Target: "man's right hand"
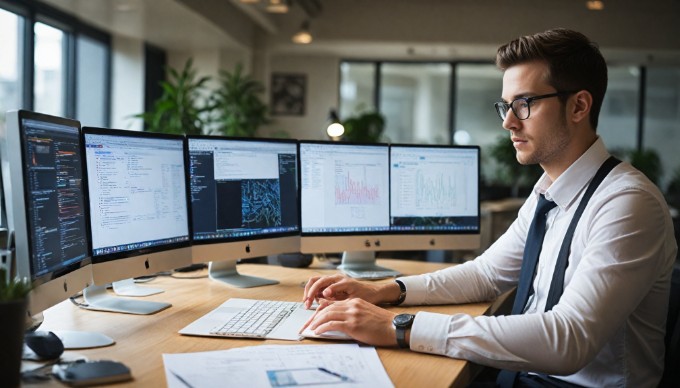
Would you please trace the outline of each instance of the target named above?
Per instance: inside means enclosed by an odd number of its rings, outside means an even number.
[[[339,274],[335,275],[310,278],[305,287],[303,298],[303,303],[308,310],[314,302],[323,299],[334,301],[356,298],[362,299],[374,304],[395,302],[398,298],[400,293],[400,289],[396,282],[384,283],[371,283],[361,282],[342,275]]]

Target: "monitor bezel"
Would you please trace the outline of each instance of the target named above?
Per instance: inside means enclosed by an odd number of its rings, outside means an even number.
[[[81,126],[79,121],[25,110],[7,111],[5,131],[2,135],[2,164],[3,190],[5,198],[8,228],[10,232],[10,240],[14,239],[16,276],[29,278],[32,286],[28,299],[27,311],[29,316],[33,316],[65,300],[91,285],[92,279],[91,243],[88,229],[89,209],[87,198],[87,193],[84,189],[84,198],[85,234],[87,246],[87,256],[80,261],[35,277],[32,253],[32,237],[29,231],[29,214],[27,206],[29,193],[26,183],[25,152],[23,145],[25,134],[23,127],[23,120],[34,120],[68,126],[77,127],[77,137],[82,147]],[[85,183],[84,157],[81,158],[82,172],[81,184]],[[20,152],[9,152],[9,150],[18,148]],[[11,169],[11,165],[19,166]]]
[[[247,255],[242,257],[255,257],[266,253],[261,251],[261,254],[251,253],[247,242],[262,240],[275,239],[279,239],[287,237],[296,237],[299,239],[301,229],[300,210],[300,202],[299,149],[297,140],[291,139],[267,138],[257,138],[235,137],[200,135],[187,135],[185,145],[185,163],[187,170],[186,177],[187,181],[186,185],[189,195],[187,199],[189,203],[190,219],[191,240],[194,251],[207,252],[199,246],[223,244],[225,248],[223,254],[234,252],[242,252]],[[254,143],[258,142],[269,143],[291,144],[296,146],[296,152],[295,159],[296,165],[296,187],[297,225],[296,230],[289,231],[246,236],[226,237],[211,239],[195,239],[193,228],[193,205],[190,194],[191,186],[191,173],[189,172],[190,164],[190,153],[189,144],[192,139],[197,140],[224,141],[238,141]],[[211,261],[203,259],[199,262]],[[268,248],[266,252],[272,251]]]
[[[476,145],[456,145],[434,144],[411,144],[395,143],[390,145],[390,149],[389,153],[390,161],[389,171],[390,189],[391,191],[392,176],[391,172],[392,164],[392,147],[412,148],[455,149],[467,149],[476,150],[477,164],[477,190],[476,229],[464,230],[392,230],[391,198],[390,199],[390,230],[389,234],[400,235],[447,235],[451,234],[460,235],[475,235],[481,233],[481,208],[480,203],[481,175],[481,169],[480,165],[481,159],[481,148]]]
[[[357,231],[313,232],[304,232],[302,228],[302,178],[301,157],[301,153],[300,149],[303,144],[315,144],[335,146],[355,146],[378,147],[383,147],[387,148],[388,164],[388,174],[389,174],[389,143],[369,143],[347,142],[341,142],[317,140],[300,140],[298,143],[298,165],[300,166],[298,170],[299,192],[299,200],[300,204],[298,209],[300,224],[300,232],[301,238],[318,237],[340,237],[363,236],[370,236],[389,235],[389,225],[387,230],[378,230],[355,232]],[[391,204],[388,198],[388,217]],[[389,185],[390,183],[388,175],[388,194],[389,196]],[[366,245],[365,248],[371,248]]]
[[[478,249],[481,243],[481,215],[480,201],[477,200],[477,230],[442,231],[392,230],[390,224],[390,229],[386,231],[336,232],[304,232],[301,224],[301,252],[306,253],[333,252],[406,251],[421,250],[435,250],[452,249],[459,250]],[[345,145],[379,145],[388,147],[388,170],[389,182],[391,188],[391,146],[396,146],[442,148],[456,148],[477,149],[477,154],[478,199],[479,198],[481,148],[477,146],[450,145],[365,143],[320,141],[305,140],[298,143]],[[301,204],[299,209],[302,213],[302,197],[300,193]],[[390,221],[391,225],[391,196],[390,198]],[[303,171],[300,167],[299,174]]]
[[[29,273],[34,286],[38,286],[74,271],[91,263],[91,259],[92,247],[90,238],[89,221],[89,211],[87,193],[85,187],[87,179],[85,174],[84,163],[84,156],[82,153],[83,140],[81,136],[81,126],[79,121],[40,113],[23,110],[19,110],[17,115],[19,128],[19,143],[21,158],[21,183],[23,194],[22,196],[23,204],[12,203],[13,212],[18,207],[23,214],[23,219],[25,223],[26,238],[29,262]],[[77,134],[78,144],[81,150],[81,186],[83,189],[83,200],[85,224],[86,242],[87,250],[85,258],[75,263],[70,264],[61,269],[47,272],[43,275],[35,276],[35,271],[33,259],[33,236],[28,229],[30,224],[29,213],[27,206],[29,202],[28,178],[28,171],[25,167],[27,157],[24,145],[26,141],[26,135],[23,123],[24,120],[32,120],[45,122],[77,128]],[[18,248],[17,234],[15,230],[15,242]]]
[[[145,256],[150,257],[158,256],[157,253],[188,248],[191,246],[191,238],[192,232],[190,218],[189,191],[186,185],[187,168],[186,159],[183,158],[184,167],[185,189],[185,198],[187,213],[187,222],[188,240],[144,248],[139,248],[126,251],[116,252],[99,255],[94,255],[94,249],[92,241],[92,264],[97,265],[118,260],[141,257]],[[186,137],[182,135],[125,130],[85,126],[82,129],[82,150],[84,157],[84,168],[85,176],[89,177],[88,172],[85,136],[89,134],[117,136],[132,138],[149,138],[175,140],[180,140],[182,143],[182,151],[186,146]],[[86,181],[85,189],[88,194],[88,211],[90,208],[89,187]],[[91,217],[88,217],[88,227],[91,233]],[[90,240],[92,240],[92,234],[90,234]]]

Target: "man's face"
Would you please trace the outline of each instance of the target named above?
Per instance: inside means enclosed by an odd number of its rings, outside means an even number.
[[[530,116],[524,120],[519,120],[513,112],[508,112],[502,126],[509,131],[515,149],[518,162],[524,165],[533,164],[540,164],[544,169],[551,164],[559,164],[560,158],[569,144],[572,135],[566,123],[565,108],[557,96],[533,101],[529,104]],[[520,97],[530,97],[554,93],[558,91],[547,83],[548,68],[546,63],[535,61],[512,66],[506,70],[503,77],[502,98],[507,104]]]

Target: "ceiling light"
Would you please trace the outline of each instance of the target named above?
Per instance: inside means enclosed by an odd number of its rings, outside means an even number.
[[[297,44],[308,44],[312,42],[313,38],[310,31],[310,24],[308,20],[305,20],[301,25],[300,30],[292,36],[292,41]]]
[[[586,1],[586,5],[587,9],[599,11],[604,9],[604,2],[600,0],[589,0],[591,1]]]
[[[267,12],[274,13],[287,13],[289,8],[287,2],[283,0],[269,0],[269,2],[267,6],[266,7]]]
[[[342,135],[344,134],[345,130],[344,126],[340,122],[337,112],[332,108],[329,113],[329,119],[328,117],[329,124],[326,130],[328,136],[333,140],[339,140]]]

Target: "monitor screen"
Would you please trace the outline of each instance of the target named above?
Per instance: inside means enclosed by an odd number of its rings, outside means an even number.
[[[2,157],[5,194],[8,212],[8,222],[15,239],[17,275],[31,278],[34,288],[30,295],[29,314],[34,315],[82,290],[90,284],[91,279],[86,200],[83,188],[83,163],[79,121],[72,120],[25,111],[13,111],[7,113],[7,126],[2,138]]]
[[[419,145],[393,145],[390,149],[390,230],[395,236],[384,242],[387,249],[473,249],[479,247],[480,219],[479,194],[479,147]],[[404,238],[406,234],[413,237]]]
[[[198,136],[189,136],[187,140],[189,175],[189,186],[191,198],[193,251],[194,262],[221,262],[234,271],[237,259],[299,251],[299,228],[297,166],[297,143],[292,140],[250,139]]]
[[[479,246],[479,147],[421,145],[379,145],[300,141],[301,209],[301,250],[307,252],[453,249],[472,249]]]
[[[389,174],[389,147],[384,144],[357,144],[330,142],[316,142],[300,141],[300,159],[302,252],[328,252],[352,250],[369,250],[380,249],[380,244],[370,236],[387,233],[390,229]]]
[[[90,221],[94,267],[93,272],[95,283],[100,284],[149,274],[190,265],[190,247],[189,219],[184,158],[184,137],[144,132],[114,130],[84,127],[83,131],[90,210]]]

